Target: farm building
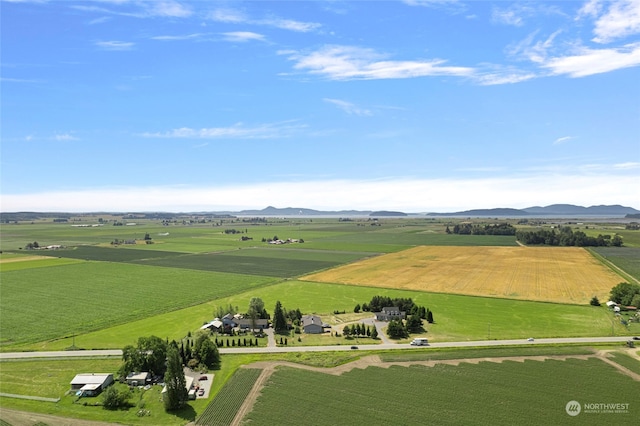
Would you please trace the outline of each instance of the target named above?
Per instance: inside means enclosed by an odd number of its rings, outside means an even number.
[[[148,372],[132,372],[127,375],[126,380],[127,384],[131,386],[139,386],[144,385],[151,380],[151,374]]]
[[[221,330],[223,326],[223,322],[216,318],[216,319],[207,323],[200,327],[201,330],[209,329],[210,330],[217,332]]]
[[[315,315],[303,315],[301,321],[304,332],[310,334],[320,334],[324,332],[323,324],[320,317]]]
[[[403,319],[406,317],[406,313],[404,311],[400,311],[399,307],[383,307],[381,312],[375,312],[375,316],[376,320],[381,321],[389,321],[393,319]]]
[[[114,382],[113,374],[105,373],[85,373],[81,374],[77,374],[70,383],[72,390],[79,392],[84,396],[95,396],[99,394],[110,385]]]

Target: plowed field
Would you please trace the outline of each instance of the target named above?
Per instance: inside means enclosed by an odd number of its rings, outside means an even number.
[[[587,303],[594,296],[605,302],[611,288],[624,280],[600,263],[584,249],[571,247],[466,247],[420,246],[403,251],[372,258],[322,272],[305,276],[303,280],[445,293],[512,298],[516,299],[583,304]]]

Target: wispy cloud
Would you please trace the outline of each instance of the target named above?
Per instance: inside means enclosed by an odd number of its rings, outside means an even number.
[[[554,74],[566,74],[572,77],[582,77],[609,72],[621,69],[640,65],[640,42],[636,42],[618,48],[600,49],[593,49],[585,47],[577,47],[574,49],[575,53],[565,56],[554,57],[550,58],[543,63],[542,67],[548,69]]]
[[[185,18],[190,17],[193,13],[192,8],[177,1],[171,0],[165,0],[145,1],[141,0],[121,1],[112,1],[98,0],[98,2],[107,5],[107,7],[83,4],[78,4],[70,5],[71,8],[85,12],[141,18],[152,18],[156,17],[177,18]]]
[[[177,41],[188,40],[199,39],[206,35],[207,34],[199,33],[191,33],[193,34],[179,35],[169,35],[155,36],[151,37],[152,40],[167,41]]]
[[[265,37],[262,35],[257,33],[244,31],[240,31],[236,32],[227,32],[222,34],[224,39],[231,42],[238,42],[259,41],[264,41]]]
[[[372,112],[367,109],[361,108],[352,103],[343,100],[327,98],[322,99],[328,103],[332,104],[336,106],[343,111],[350,115],[365,116],[371,116]]]
[[[395,79],[431,76],[450,76],[469,77],[475,72],[472,68],[451,66],[445,65],[446,61],[441,59],[396,61],[390,60],[385,60],[385,56],[371,49],[349,46],[330,45],[309,53],[297,52],[280,52],[288,55],[290,60],[295,62],[294,67],[295,69],[323,76],[335,80],[378,79]]]
[[[211,12],[208,16],[213,21],[236,24],[243,24],[272,27],[297,32],[309,32],[319,29],[322,25],[318,23],[299,21],[272,16],[265,18],[252,18],[240,11],[226,8],[228,9],[218,9]]]
[[[571,136],[563,136],[565,137],[560,137],[555,140],[553,144],[556,145],[563,144],[571,140],[575,139],[575,137]]]
[[[119,51],[123,51],[132,50],[135,44],[135,43],[131,42],[113,41],[99,41],[94,44],[104,50]]]
[[[53,136],[53,139],[57,141],[76,141],[80,139],[76,137],[73,134],[69,133],[64,133],[62,134],[57,134]]]
[[[164,132],[147,132],[142,134],[143,137],[152,138],[178,138],[201,139],[222,139],[226,138],[237,139],[267,139],[284,137],[288,137],[306,126],[291,124],[290,122],[280,123],[264,124],[252,127],[247,126],[242,123],[238,123],[229,127],[218,127],[194,129],[186,127],[174,129]]]
[[[32,79],[8,78],[10,77],[0,77],[0,81],[10,83],[40,83],[44,82],[42,80]]]

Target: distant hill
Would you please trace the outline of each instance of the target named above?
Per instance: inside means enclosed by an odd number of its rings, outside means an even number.
[[[408,216],[407,214],[403,212],[391,211],[374,211],[369,214],[369,216],[386,217],[384,216],[397,217],[401,217]]]
[[[550,206],[542,207],[536,206],[523,209],[502,208],[484,209],[478,209],[449,213],[427,213],[431,216],[449,216],[486,217],[504,216],[508,217],[531,216],[606,216],[622,216],[639,214],[640,211],[630,207],[626,207],[619,205],[604,205],[585,207],[567,204],[555,204]]]
[[[260,210],[244,210],[234,213],[240,215],[272,216],[302,216],[325,215],[363,216],[369,215],[371,211],[346,210],[336,211],[325,211],[303,208],[294,208],[290,207],[284,208],[278,208],[271,206],[265,208]]]
[[[585,207],[567,204],[556,204],[543,207],[530,207],[522,210],[530,214],[557,215],[616,215],[638,214],[640,211],[630,207],[626,207],[619,205],[602,205]]]

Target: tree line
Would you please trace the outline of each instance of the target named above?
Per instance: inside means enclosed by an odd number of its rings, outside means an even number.
[[[516,239],[524,244],[533,245],[568,246],[586,247],[591,246],[612,246],[619,247],[623,245],[622,238],[617,234],[613,236],[600,234],[596,237],[588,236],[581,230],[573,231],[571,227],[566,226],[564,227],[559,227],[557,233],[555,229],[543,229],[532,231],[518,230],[516,233]]]
[[[483,225],[479,224],[464,223],[454,225],[452,230],[447,225],[445,232],[448,234],[473,235],[496,235],[511,236],[516,234],[516,228],[509,223],[491,224],[487,224]]]

